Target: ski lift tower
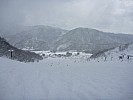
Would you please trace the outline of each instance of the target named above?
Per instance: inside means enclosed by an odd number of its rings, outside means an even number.
[[[13,56],[13,51],[15,51],[11,49],[7,51],[9,51],[10,52],[11,60]]]

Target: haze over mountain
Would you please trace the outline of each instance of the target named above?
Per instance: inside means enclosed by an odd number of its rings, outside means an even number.
[[[111,32],[115,32],[119,33],[120,32],[133,34],[133,27],[132,29],[133,23],[133,0],[83,0],[0,0],[0,28],[3,28],[13,26],[23,25],[28,26],[41,25],[45,25],[54,26],[67,29],[71,29],[79,27],[86,27],[95,28],[104,31]]]
[[[1,36],[5,37],[9,43],[10,43],[16,47],[21,49],[36,50],[46,50],[63,51],[67,51],[71,50],[78,51],[85,51],[89,53],[95,53],[100,51],[118,46],[119,46],[122,44],[130,43],[133,42],[133,35],[125,34],[117,34],[99,31],[99,30],[88,28],[84,28],[80,27],[75,29],[70,30],[66,30],[54,27],[48,26],[39,25],[37,26],[29,26],[25,27],[13,28],[6,30],[1,30],[0,32]]]

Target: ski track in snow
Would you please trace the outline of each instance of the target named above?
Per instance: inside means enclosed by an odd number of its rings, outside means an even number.
[[[109,61],[105,62],[103,61],[97,62],[97,60],[86,61],[78,59],[60,58],[49,58],[39,62],[40,63],[23,63],[11,60],[9,60],[5,58],[0,58],[0,100],[133,100],[133,61],[123,61],[123,62],[116,60],[118,61]]]

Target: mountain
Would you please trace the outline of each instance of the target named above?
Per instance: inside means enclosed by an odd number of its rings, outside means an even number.
[[[52,48],[53,46],[54,40],[55,42],[57,38],[61,36],[67,32],[67,30],[65,30],[53,27],[47,26],[40,25],[36,26],[32,26],[13,28],[6,30],[2,33],[4,33],[2,36],[4,37],[14,46],[21,49],[27,49],[42,50],[48,50]]]
[[[0,37],[0,57],[7,57],[11,59],[17,60],[23,62],[32,62],[42,60],[43,58],[37,54],[27,51],[25,51],[18,49],[15,47],[11,45],[7,42],[6,41],[5,39]],[[11,53],[12,50],[12,55]]]
[[[116,47],[121,45],[124,44],[133,42],[133,35],[125,34],[117,34],[99,31],[99,30],[88,28],[78,28],[70,30],[66,30],[54,27],[48,26],[39,25],[37,26],[28,26],[16,28],[12,28],[4,30],[5,31],[1,30],[0,33],[3,37],[7,39],[9,43],[10,43],[14,46],[20,49],[37,50],[43,50],[62,51],[67,51],[71,50],[83,52],[83,51],[86,52],[94,54],[104,50]]]
[[[111,48],[116,47],[122,44],[133,42],[133,35],[122,34],[118,34],[108,33],[96,30],[97,29],[83,28],[78,28],[74,29],[70,31],[69,31],[60,38],[61,39],[57,41],[56,46],[55,48],[60,51],[72,50],[81,51],[85,51],[93,54],[103,50]]]

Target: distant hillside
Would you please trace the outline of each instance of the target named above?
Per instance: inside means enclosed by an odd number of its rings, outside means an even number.
[[[30,51],[25,51],[18,49],[15,47],[14,47],[7,42],[6,41],[5,39],[0,37],[0,57],[7,57],[11,59],[11,54],[10,50],[14,50],[12,52],[12,59],[17,60],[23,62],[32,62],[42,60],[43,58],[37,54],[29,52]]]
[[[59,41],[56,44],[56,49],[60,51],[73,50],[81,51],[85,51],[93,54],[96,53],[97,53],[104,50],[116,47],[121,45],[122,44],[130,43],[133,42],[133,35],[121,34],[106,33],[104,32],[93,29],[85,28],[77,28],[75,29],[74,29],[70,31],[69,31],[61,37]]]
[[[40,25],[36,26],[29,26],[14,28],[14,27],[7,30],[5,30],[2,32],[1,33],[4,38],[6,38],[6,40],[14,46],[21,49],[26,49],[43,50],[49,50],[53,48],[53,42],[54,44],[56,40],[61,36],[67,32],[67,30],[65,30],[58,28],[47,26]]]
[[[39,25],[37,26],[28,26],[17,28],[12,28],[5,30],[1,30],[0,33],[3,37],[7,39],[7,41],[13,45],[14,46],[20,49],[37,50],[46,50],[63,51],[67,51],[72,50],[80,52],[84,51],[89,53],[94,54],[104,50],[112,48],[125,44],[133,42],[133,35],[125,34],[117,34],[99,31],[99,30],[88,28],[78,28],[71,30],[66,30],[54,27],[48,26]]]

